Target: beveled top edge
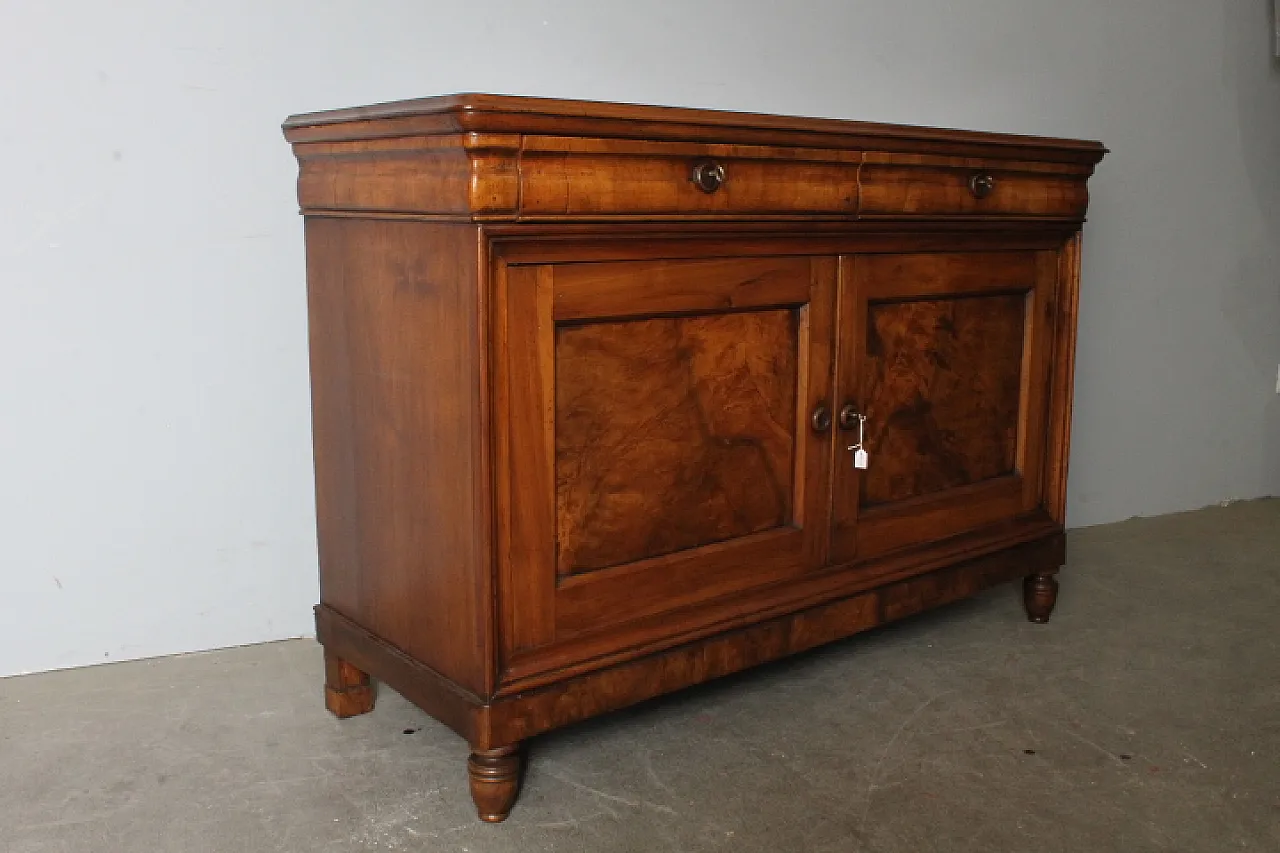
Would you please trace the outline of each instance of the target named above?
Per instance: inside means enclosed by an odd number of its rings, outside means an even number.
[[[282,124],[287,136],[295,129],[430,116],[445,120],[439,132],[519,132],[522,118],[530,122],[529,133],[545,132],[544,122],[558,118],[601,123],[598,136],[628,136],[618,122],[636,122],[635,137],[651,136],[655,127],[666,125],[725,131],[723,141],[732,143],[734,130],[814,134],[814,144],[839,147],[860,147],[875,139],[977,145],[1060,153],[1072,161],[1097,163],[1108,151],[1096,141],[928,127],[704,109],[476,93],[461,93],[293,115]]]

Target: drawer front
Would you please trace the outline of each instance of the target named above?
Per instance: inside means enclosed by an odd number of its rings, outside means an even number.
[[[540,148],[535,139],[522,152],[520,164],[520,214],[522,218],[657,216],[779,216],[824,215],[850,217],[858,213],[858,152],[808,152],[803,149],[760,149],[744,146],[702,146],[561,139]]]
[[[499,269],[497,413],[503,647],[508,661],[592,633],[608,632],[635,620],[696,605],[817,568],[825,538],[827,435],[811,428],[812,410],[829,392],[835,260],[800,257],[525,265]]]
[[[1043,164],[994,164],[975,161],[904,155],[869,155],[861,174],[861,215],[868,217],[893,216],[1033,216],[1081,219],[1085,213],[1088,197],[1085,181],[1087,175],[1051,171],[1070,167],[1050,167]]]

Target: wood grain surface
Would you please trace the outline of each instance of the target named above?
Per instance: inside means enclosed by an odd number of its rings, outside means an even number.
[[[1079,176],[993,170],[986,168],[951,168],[890,163],[863,164],[860,174],[861,195],[860,214],[870,217],[977,214],[994,215],[1027,215],[1083,218],[1088,199],[1085,182]],[[991,176],[995,187],[988,196],[980,198],[969,189],[969,178],[979,174]]]
[[[797,323],[794,309],[771,310],[562,326],[556,333],[555,449],[558,571],[564,574],[610,566],[750,534],[786,524],[791,517],[797,364]]]
[[[524,153],[520,165],[520,210],[522,216],[648,214],[698,214],[749,213],[755,215],[782,214],[856,214],[858,207],[858,163],[793,162],[780,159],[730,159],[709,154],[673,156],[662,153],[623,156],[575,152],[538,155]],[[723,167],[726,175],[723,187],[711,193],[700,191],[690,180],[692,163],[709,158]]]
[[[485,575],[477,569],[486,563],[489,533],[481,397],[481,343],[474,280],[477,275],[477,234],[474,226],[315,218],[307,221],[308,275],[313,424],[321,600],[476,693],[487,689],[486,650],[490,641]],[[437,618],[423,619],[424,600],[441,609]]]
[[[869,427],[866,446],[874,462],[862,477],[864,506],[900,500],[985,480],[1013,472],[1017,442],[1019,391],[1021,382],[1025,295],[1013,294],[871,304],[869,310],[863,383]]]

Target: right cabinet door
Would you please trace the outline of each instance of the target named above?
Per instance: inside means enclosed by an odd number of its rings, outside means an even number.
[[[832,562],[860,561],[927,544],[1019,517],[1041,505],[1052,348],[1052,316],[1058,268],[1056,251],[976,252],[855,255],[841,258],[837,368],[837,406],[842,413],[834,453]],[[860,429],[867,467],[854,466]]]

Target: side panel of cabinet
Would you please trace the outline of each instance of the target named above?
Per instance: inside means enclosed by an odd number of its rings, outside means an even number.
[[[306,230],[313,423],[321,602],[444,676],[478,694],[491,690],[490,535],[487,447],[484,442],[483,357],[477,275],[481,241],[475,226],[416,222],[307,217]]]
[[[577,638],[813,570],[824,563],[829,503],[829,435],[813,432],[809,415],[830,393],[836,259],[801,256],[498,265],[495,277],[495,382],[502,643],[507,662],[571,643]]]
[[[863,445],[869,456],[866,470],[855,470],[849,446],[857,443],[856,430],[842,432],[834,452],[832,559],[836,561],[861,560],[939,540],[1026,514],[1042,504],[1058,254],[1052,251],[917,254],[866,254],[841,259],[838,399],[866,416]]]

